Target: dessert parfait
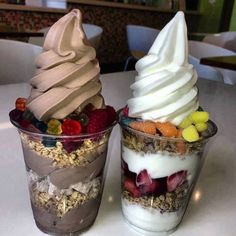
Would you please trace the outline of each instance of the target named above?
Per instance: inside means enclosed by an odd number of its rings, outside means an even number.
[[[121,126],[122,190],[122,209],[124,217],[133,227],[139,231],[156,235],[159,233],[164,235],[174,230],[180,222],[183,216],[203,162],[203,153],[205,145],[209,138],[215,134],[217,129],[214,123],[209,120],[209,114],[199,107],[198,90],[196,86],[197,74],[192,65],[188,64],[188,47],[186,23],[182,12],[178,12],[174,18],[160,32],[146,56],[139,60],[136,64],[137,77],[131,87],[133,91],[133,97],[127,101],[127,106],[119,113],[119,122]]]
[[[101,92],[102,87],[99,78],[100,69],[94,48],[89,45],[82,27],[82,18],[79,10],[73,10],[56,22],[50,29],[46,37],[42,52],[36,59],[37,70],[35,76],[30,81],[32,88],[29,98],[17,98],[16,103],[16,108],[10,112],[10,120],[18,129],[21,138],[26,168],[28,175],[29,189],[32,208],[36,224],[44,232],[55,235],[77,235],[92,225],[97,215],[100,204],[103,186],[104,172],[109,136],[116,121],[116,113],[113,107],[105,105]]]

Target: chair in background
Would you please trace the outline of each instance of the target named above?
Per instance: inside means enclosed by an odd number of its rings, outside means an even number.
[[[212,67],[210,66],[202,65],[200,64],[200,60],[191,55],[189,55],[188,59],[189,63],[193,65],[197,72],[199,78],[211,80],[222,82],[224,82],[223,75],[218,71]]]
[[[31,44],[18,41],[0,39],[0,56],[1,60],[0,69],[0,84],[16,83],[29,81],[33,76],[35,72],[36,67],[35,66],[35,58],[41,53],[42,49],[40,46],[33,45]]]
[[[133,60],[137,60],[146,55],[153,43],[160,31],[154,28],[146,27],[147,26],[131,25],[127,25],[126,27],[126,31],[128,43],[128,47],[131,54],[131,56],[126,59],[125,68],[124,66],[124,71],[126,71],[130,62]]]
[[[103,31],[103,29],[99,26],[93,24],[89,24],[83,23],[82,25],[87,38],[91,45],[92,46],[97,50],[99,46],[101,38]],[[44,33],[44,37],[30,37],[29,39],[29,43],[41,46],[43,46],[44,41],[47,34],[50,28],[51,27],[47,27],[40,30],[38,31]]]
[[[223,32],[216,34],[212,34],[208,35],[203,38],[203,42],[215,45],[232,51],[236,52],[236,31],[230,31],[228,32]]]
[[[229,55],[235,55],[236,53],[232,51],[226,49],[210,44],[198,41],[193,41],[189,40],[189,54],[198,59],[199,60],[204,57],[224,56]],[[213,67],[214,69],[218,71],[223,75],[224,83],[229,84],[236,84],[236,72],[231,70],[224,69]]]

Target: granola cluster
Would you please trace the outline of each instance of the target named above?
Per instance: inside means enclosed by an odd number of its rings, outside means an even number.
[[[141,133],[137,134],[134,132],[130,130],[123,127],[122,132],[122,141],[123,145],[130,149],[138,152],[151,153],[164,152],[168,152],[168,155],[178,155],[176,156],[201,152],[204,146],[203,142],[207,142],[203,139],[202,142],[190,143],[184,142],[183,140],[179,139],[180,140],[168,139],[162,138],[157,136],[157,138],[149,137],[148,135],[144,134],[142,135]],[[181,149],[179,148],[181,145]]]
[[[45,147],[41,140],[37,139],[33,139],[21,132],[22,141],[26,145],[32,150],[42,157],[48,158],[53,160],[53,165],[62,168],[62,167],[79,166],[85,166],[90,163],[98,156],[103,152],[107,144],[106,144],[108,140],[109,136],[108,134],[103,135],[103,136],[96,140],[88,139],[84,140],[79,147],[75,150],[69,153],[64,149],[63,144],[59,141],[56,142],[55,146],[51,147]]]
[[[90,190],[88,194],[86,194],[79,192],[75,190],[71,190],[70,195],[65,192],[61,194],[60,193],[51,195],[47,192],[42,192],[40,191],[36,188],[32,187],[31,190],[31,200],[33,204],[37,207],[42,208],[47,211],[51,213],[55,214],[59,217],[62,217],[68,212],[72,209],[76,208],[82,205],[88,201],[97,197],[99,193],[101,185],[101,181],[97,180],[97,186],[94,187]]]

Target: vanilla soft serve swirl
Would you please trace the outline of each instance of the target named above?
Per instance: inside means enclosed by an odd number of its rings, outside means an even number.
[[[180,124],[183,119],[190,113],[198,108],[197,89],[195,85],[197,79],[197,75],[192,65],[188,64],[188,51],[187,30],[183,12],[178,12],[174,18],[167,24],[159,34],[154,42],[147,55],[145,56],[136,63],[136,69],[138,73],[135,79],[135,83],[131,85],[134,97],[128,100],[129,112],[129,116],[134,117],[139,117],[145,120],[150,120],[163,122],[168,121],[176,125]]]
[[[27,102],[27,106],[33,113],[38,120],[46,120],[50,118],[63,119],[74,111],[76,110],[80,110],[89,103],[91,103],[97,108],[103,107],[103,99],[100,94],[101,90],[101,84],[99,80],[100,67],[96,58],[96,53],[94,48],[89,45],[82,27],[82,18],[80,10],[73,10],[56,22],[50,29],[45,39],[43,51],[36,60],[36,64],[38,68],[36,75],[31,80],[32,89],[31,94]]]

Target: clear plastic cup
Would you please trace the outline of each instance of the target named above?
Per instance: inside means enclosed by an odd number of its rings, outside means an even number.
[[[182,220],[188,204],[191,195],[203,164],[205,153],[204,154],[205,146],[210,137],[216,134],[217,128],[213,122],[208,121],[208,130],[203,133],[203,137],[198,142],[189,143],[179,138],[168,138],[157,136],[149,135],[120,124],[121,130],[121,164],[122,170],[121,193],[122,211],[125,219],[133,228],[145,235],[166,235],[174,231]]]
[[[44,232],[53,235],[60,235],[67,236],[78,235],[89,228],[95,221],[100,205],[102,195],[105,176],[105,168],[109,138],[115,123],[103,131],[95,134],[68,136],[62,135],[58,136],[52,135],[42,134],[25,130],[18,126],[13,120],[10,121],[17,127],[21,140],[26,168],[27,173],[31,204],[35,221],[39,229]]]

